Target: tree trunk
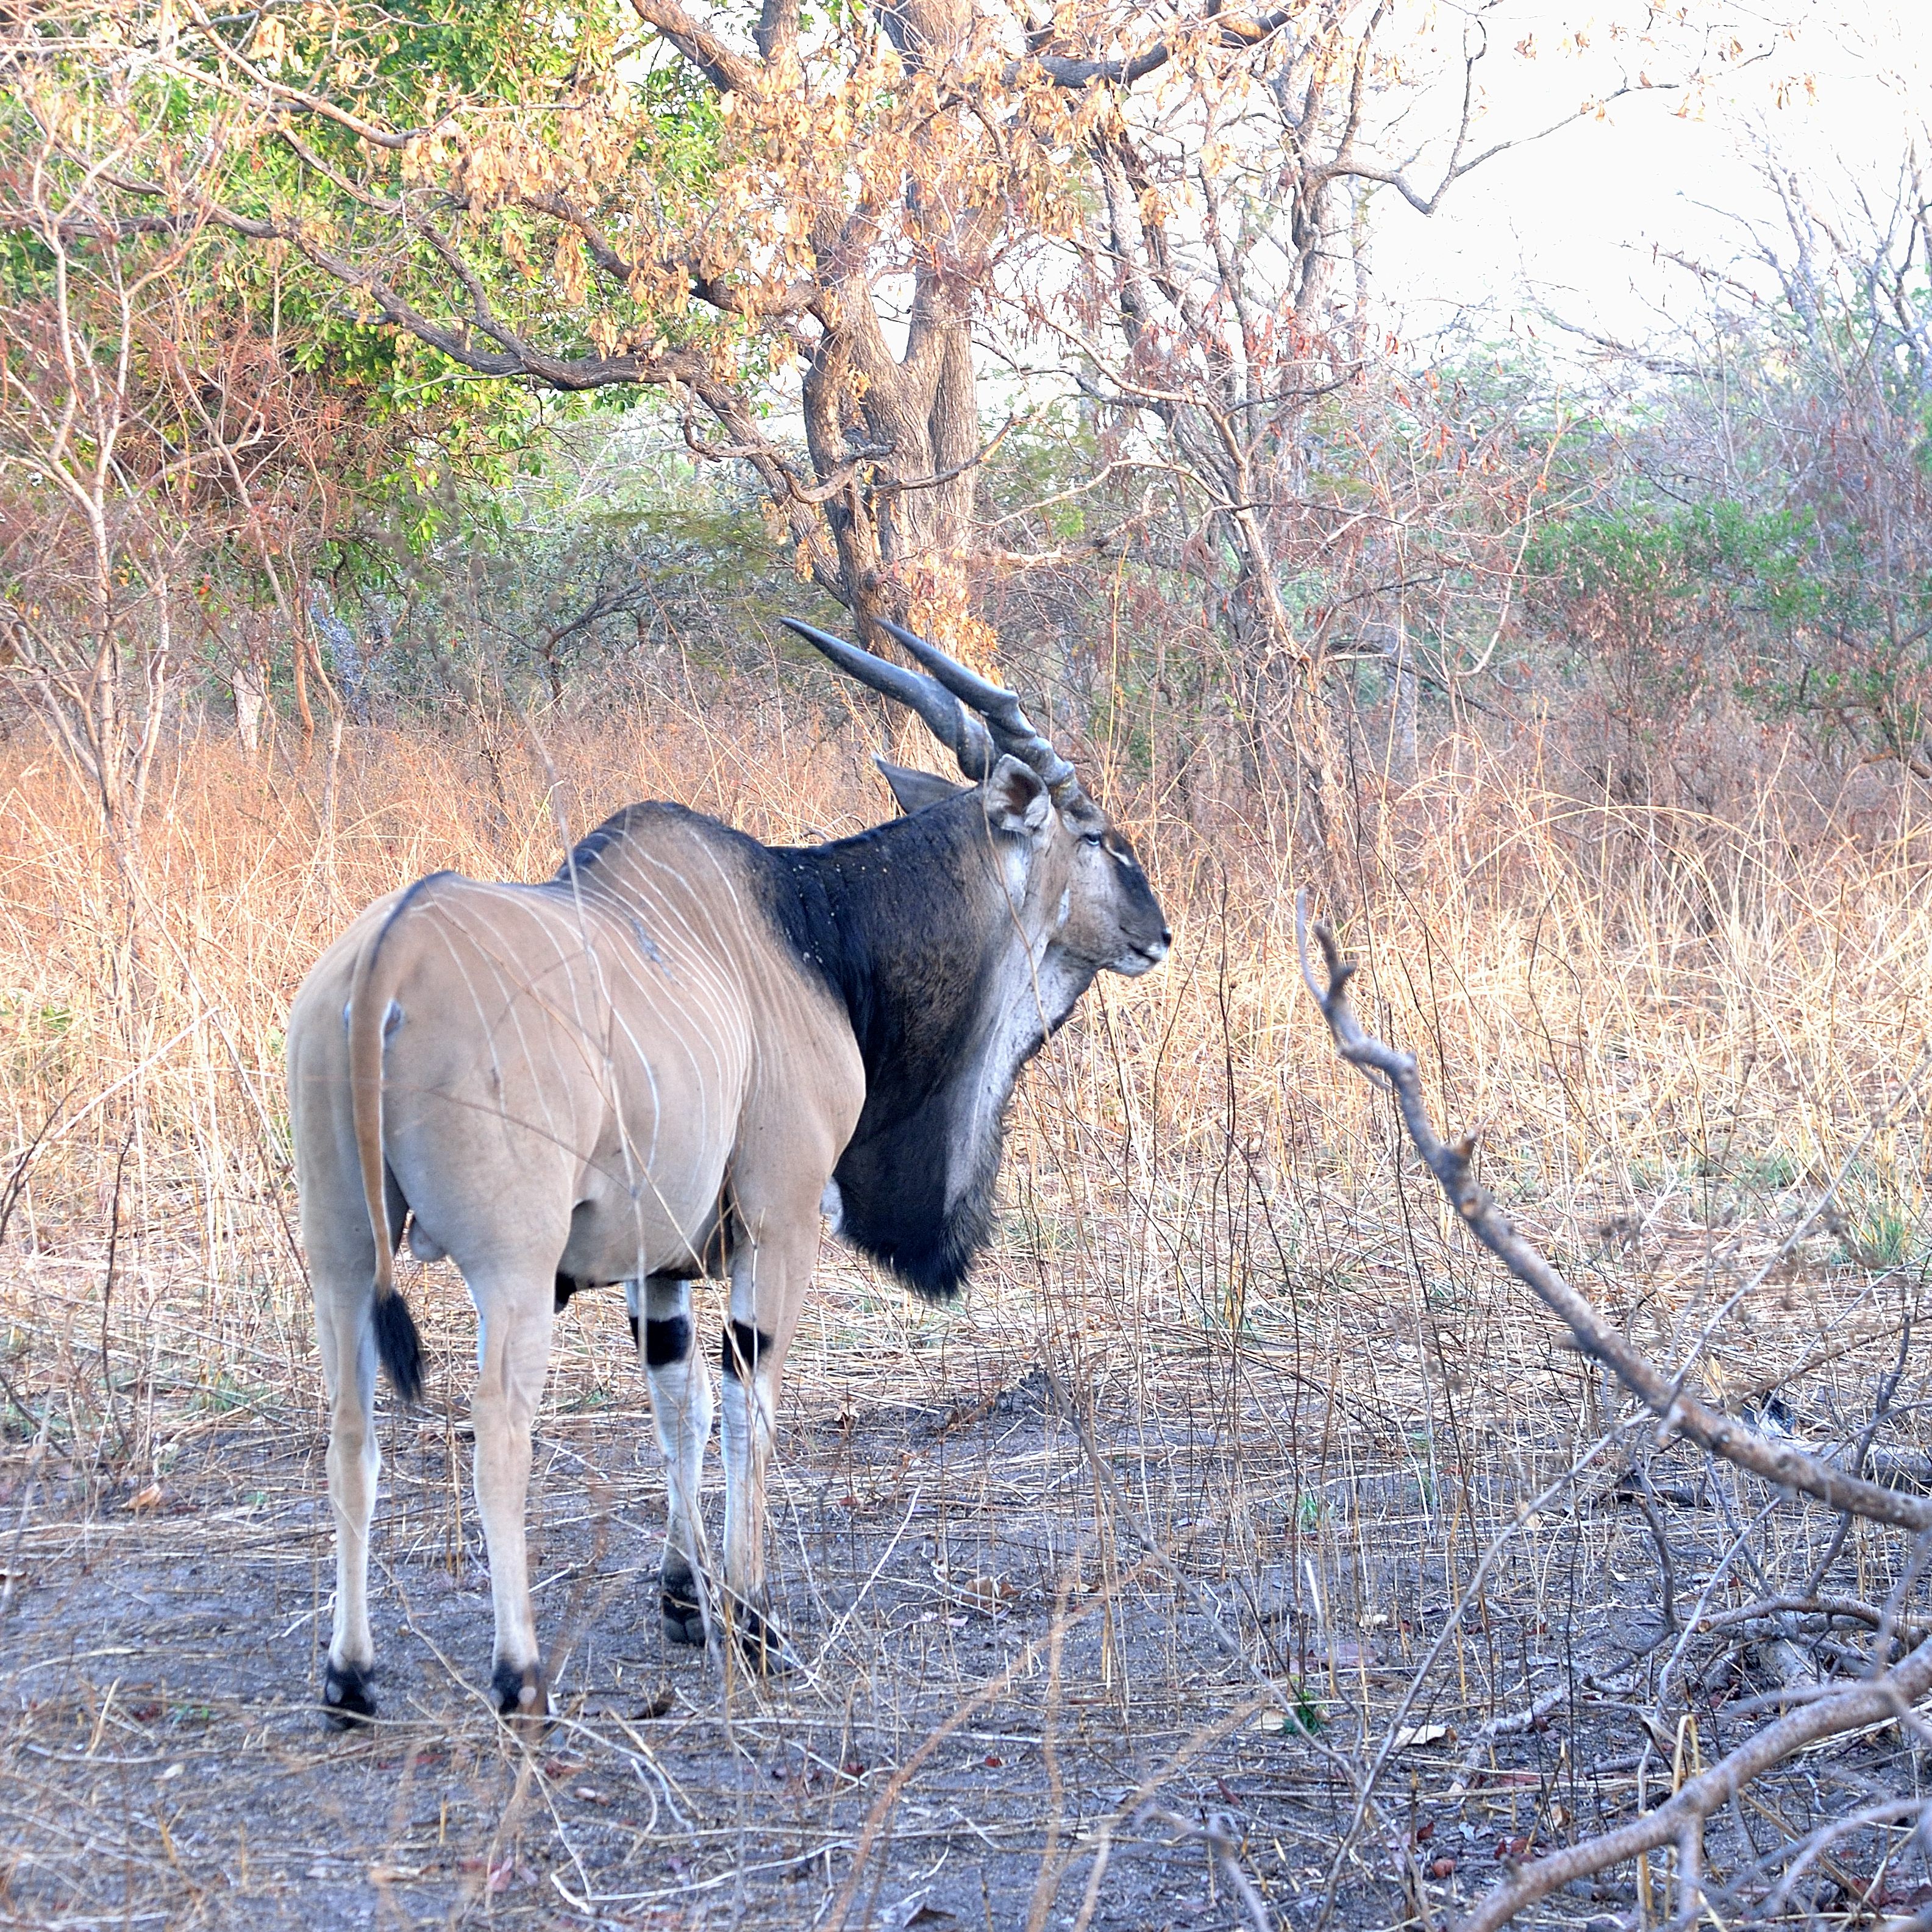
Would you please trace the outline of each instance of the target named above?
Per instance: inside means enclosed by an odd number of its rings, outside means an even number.
[[[1312,845],[1336,922],[1351,917],[1356,905],[1350,812],[1337,765],[1331,722],[1321,692],[1321,663],[1295,638],[1273,580],[1264,544],[1241,550],[1236,581],[1222,606],[1222,626],[1233,646],[1242,716],[1246,718],[1258,772],[1291,800],[1291,824],[1296,835]]]
[[[986,214],[965,213],[944,224],[946,241],[916,269],[904,353],[895,356],[882,325],[862,248],[855,246],[857,217],[842,222],[829,206],[814,220],[814,249],[836,298],[803,381],[807,444],[820,487],[830,491],[825,506],[850,607],[864,631],[882,617],[902,622],[914,605],[964,608],[980,436],[968,290],[977,283],[976,259],[992,230]],[[971,28],[972,9],[966,0],[901,0],[878,9],[885,28],[909,66],[941,67]]]
[[[230,673],[230,688],[235,711],[236,734],[244,751],[251,760],[259,757],[261,745],[260,724],[267,698],[268,681],[266,666],[252,652],[235,664]]]
[[[974,512],[980,435],[969,314],[941,290],[937,276],[922,274],[905,356],[892,356],[868,290],[850,290],[805,372],[804,395],[807,441],[816,474],[831,491],[825,506],[850,606],[863,625],[883,617],[902,621],[914,601],[928,604],[963,597]]]
[[[1420,769],[1417,736],[1417,680],[1406,638],[1406,625],[1400,616],[1384,628],[1382,646],[1390,689],[1390,718],[1383,761],[1386,778],[1405,788],[1414,784]]]

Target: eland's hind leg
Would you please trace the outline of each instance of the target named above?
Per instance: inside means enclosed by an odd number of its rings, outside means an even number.
[[[332,1271],[318,1264],[314,1271],[318,1338],[330,1414],[326,1476],[336,1532],[337,1570],[333,1627],[323,1684],[324,1706],[340,1723],[373,1716],[376,1707],[371,1684],[374,1658],[366,1598],[370,1527],[376,1498],[380,1457],[373,1419],[376,1358],[371,1316],[373,1295],[366,1267],[352,1288],[340,1286]]]
[[[646,1368],[656,1435],[668,1466],[668,1520],[661,1576],[661,1607],[665,1636],[676,1644],[701,1645],[706,1641],[701,1588],[703,1536],[700,1497],[704,1455],[712,1426],[712,1398],[708,1371],[695,1348],[690,1282],[673,1276],[653,1276],[644,1281],[639,1343]],[[634,1323],[639,1322],[638,1284],[631,1282],[626,1288]]]
[[[526,1512],[532,1455],[532,1430],[547,1372],[554,1304],[554,1266],[470,1282],[479,1316],[479,1376],[472,1408],[475,1492],[489,1556],[496,1634],[492,1687],[500,1711],[508,1717],[541,1718],[548,1708],[529,1589]]]

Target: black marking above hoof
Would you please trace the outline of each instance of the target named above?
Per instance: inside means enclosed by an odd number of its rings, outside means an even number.
[[[661,1574],[661,1609],[666,1641],[675,1644],[701,1647],[706,1640],[697,1577],[688,1564],[674,1568],[667,1566]]]
[[[740,1381],[756,1376],[761,1358],[772,1352],[775,1346],[773,1337],[752,1324],[734,1318],[725,1327],[722,1340],[722,1372],[727,1378]]]
[[[500,1716],[512,1720],[544,1719],[548,1715],[548,1703],[540,1665],[517,1666],[500,1660],[494,1669],[491,1688]]]
[[[796,1667],[798,1661],[782,1632],[760,1610],[740,1600],[731,1605],[731,1627],[746,1665],[761,1676],[785,1675]]]
[[[326,1717],[337,1728],[346,1730],[374,1718],[377,1707],[372,1689],[373,1670],[352,1665],[338,1665],[331,1663],[326,1666],[322,1701]]]
[[[646,1365],[648,1370],[660,1370],[684,1362],[691,1353],[692,1335],[692,1323],[686,1316],[676,1315],[664,1318],[647,1318],[644,1325],[644,1347]]]

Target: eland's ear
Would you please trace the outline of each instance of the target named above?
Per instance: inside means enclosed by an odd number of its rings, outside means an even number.
[[[996,830],[1015,836],[1036,838],[1050,823],[1053,808],[1046,783],[1030,767],[1012,755],[1001,757],[985,783],[986,808],[988,820]]]
[[[910,815],[930,805],[956,796],[969,788],[957,784],[936,775],[898,766],[875,754],[874,762],[890,789],[902,813]]]

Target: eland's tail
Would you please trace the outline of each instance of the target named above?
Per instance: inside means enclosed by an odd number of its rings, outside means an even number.
[[[394,1268],[394,1234],[388,1226],[382,1120],[384,1046],[390,1000],[387,975],[377,980],[378,958],[391,927],[425,880],[410,890],[364,945],[352,976],[347,1016],[351,1118],[369,1222],[375,1243],[374,1330],[379,1358],[394,1390],[406,1402],[418,1400],[423,1388],[421,1339],[411,1312],[396,1286]]]

